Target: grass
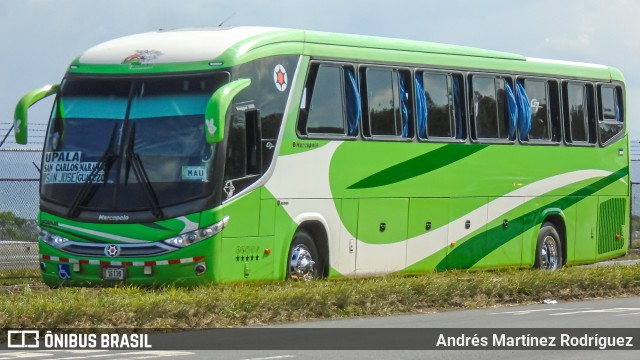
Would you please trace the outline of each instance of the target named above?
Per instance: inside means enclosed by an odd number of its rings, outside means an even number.
[[[25,284],[5,284],[0,289],[0,322],[7,328],[178,328],[246,326],[291,321],[371,315],[375,316],[411,312],[428,312],[450,309],[483,307],[540,302],[545,299],[566,300],[620,296],[640,295],[640,265],[585,268],[568,268],[554,272],[527,270],[481,271],[452,271],[411,276],[390,276],[373,278],[320,281],[309,283],[242,283],[191,288],[168,287],[157,289],[148,289],[126,286],[111,288],[66,288],[51,290],[33,282]]]
[[[34,265],[34,268],[28,269],[14,269],[6,270],[4,269],[0,270],[0,286],[8,282],[20,282],[29,281],[29,279],[39,279],[41,274],[39,270]]]

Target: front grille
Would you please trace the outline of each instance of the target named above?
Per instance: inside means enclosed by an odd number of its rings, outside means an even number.
[[[118,244],[120,251],[117,257],[144,257],[162,255],[176,250],[177,249],[168,245],[160,243],[146,243],[142,244]],[[71,254],[78,255],[96,257],[104,257],[105,255],[104,251],[106,246],[111,244],[82,243],[76,242],[71,242],[60,247],[60,249]]]

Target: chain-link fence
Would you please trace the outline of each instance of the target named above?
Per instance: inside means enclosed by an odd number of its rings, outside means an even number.
[[[640,248],[640,183],[632,183],[631,188],[631,226],[630,243],[631,247],[636,248],[636,249]],[[636,165],[640,167],[640,162],[632,161],[632,166]]]
[[[630,243],[631,247],[636,249],[640,248],[640,141],[630,141],[630,153],[631,161],[630,168],[631,194],[631,226]]]
[[[42,139],[44,135],[44,127],[35,125],[29,129],[31,142],[28,147],[14,144],[12,128],[8,126],[0,126],[0,278],[28,276],[38,276],[38,250],[36,218],[38,213],[39,179],[40,172],[39,165],[41,157]]]
[[[632,214],[631,223],[631,245],[635,247],[640,247],[640,154],[637,158],[631,161],[631,216]]]

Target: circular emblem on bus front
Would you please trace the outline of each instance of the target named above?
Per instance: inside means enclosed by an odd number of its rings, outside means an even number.
[[[274,73],[274,82],[276,86],[277,89],[282,92],[286,90],[288,81],[288,77],[285,69],[283,65],[279,64],[275,66]]]
[[[120,248],[116,245],[109,245],[105,247],[104,252],[106,256],[111,257],[115,257],[119,254],[120,250]]]

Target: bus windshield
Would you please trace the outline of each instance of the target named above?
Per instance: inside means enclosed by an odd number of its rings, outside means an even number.
[[[70,217],[75,217],[82,211],[152,211],[155,217],[161,217],[163,208],[207,196],[213,191],[212,174],[215,145],[206,144],[204,132],[204,113],[207,102],[215,90],[229,81],[229,73],[134,78],[94,77],[73,76],[64,80],[52,114],[44,150],[41,189],[42,198],[68,208]]]

